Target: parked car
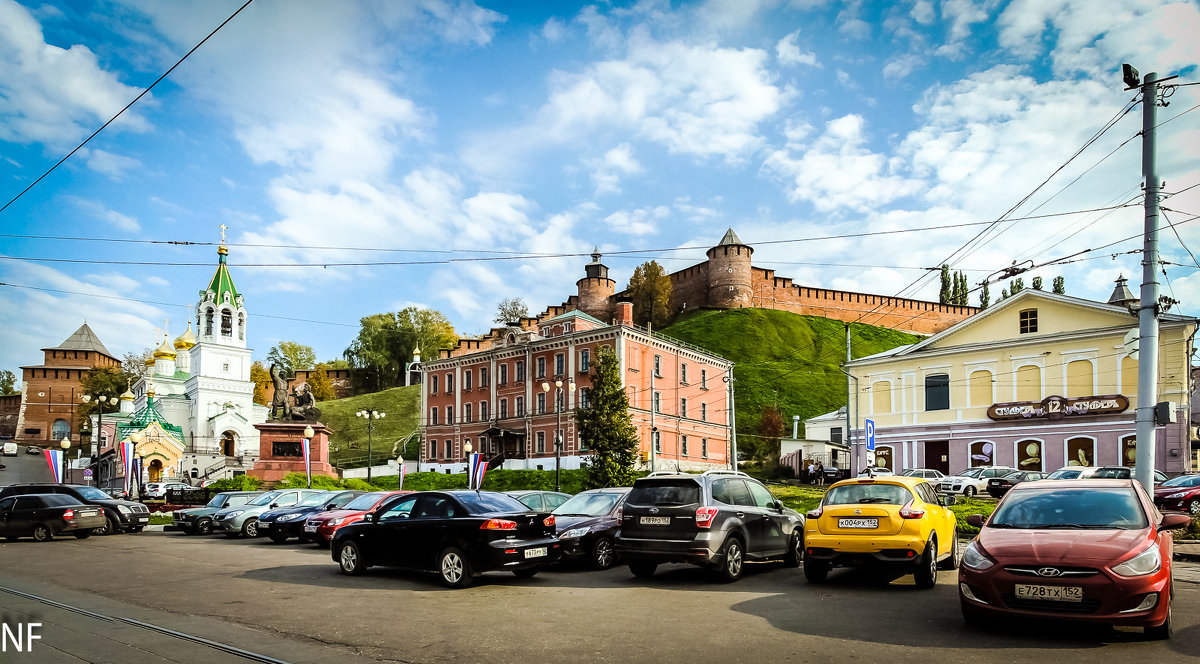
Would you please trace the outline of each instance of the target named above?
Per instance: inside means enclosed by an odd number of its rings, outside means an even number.
[[[616,551],[636,577],[649,578],[660,563],[685,562],[710,568],[720,580],[732,582],[741,577],[745,561],[784,560],[788,565],[800,566],[803,547],[804,517],[783,505],[758,481],[739,471],[713,470],[699,475],[656,473],[636,481],[622,509],[621,528],[616,539]]]
[[[149,509],[141,503],[115,498],[95,487],[69,484],[47,483],[12,484],[0,489],[0,498],[15,495],[54,493],[66,495],[82,504],[101,507],[106,517],[105,524],[92,532],[101,535],[117,533],[124,531],[136,533],[141,532],[149,520]]]
[[[1159,509],[1185,511],[1194,516],[1200,516],[1200,475],[1182,475],[1164,482],[1155,488],[1154,495],[1154,503]]]
[[[531,490],[515,490],[503,492],[520,501],[528,507],[536,511],[553,511],[571,498],[570,494],[560,492]]]
[[[42,448],[35,445],[29,445],[26,449],[26,454],[34,454],[34,455],[42,453]]]
[[[923,478],[931,480],[939,480],[945,477],[945,476],[942,472],[935,469],[919,468],[914,468],[912,469],[907,469],[901,472],[900,475],[905,476]]]
[[[242,505],[224,508],[213,514],[212,531],[224,533],[228,538],[247,537],[253,538],[257,536],[258,518],[262,513],[275,508],[293,506],[308,496],[321,493],[317,490],[301,489],[287,489],[266,492]]]
[[[1051,480],[1066,479],[1085,479],[1094,478],[1117,479],[1131,479],[1133,470],[1128,467],[1120,466],[1095,467],[1091,466],[1066,466],[1049,474],[1046,478]],[[1167,475],[1160,470],[1154,469],[1154,483],[1160,484],[1168,479]]]
[[[233,491],[219,493],[213,496],[204,507],[179,510],[174,512],[173,523],[179,530],[186,534],[207,535],[212,532],[213,515],[225,508],[231,508],[244,504],[263,493],[259,491]]]
[[[936,485],[937,490],[944,493],[961,494],[968,498],[986,490],[988,480],[995,477],[1002,477],[1017,470],[1016,468],[1003,466],[981,466],[966,469],[955,475],[942,478]]]
[[[1015,485],[986,522],[981,514],[968,517],[968,522],[981,528],[979,536],[966,547],[959,573],[959,591],[962,616],[969,623],[984,624],[988,618],[1002,615],[1073,620],[1118,625],[1141,626],[1149,639],[1171,637],[1172,563],[1173,544],[1170,530],[1188,525],[1189,515],[1158,513],[1146,493],[1131,480],[1096,479],[1028,482]]]
[[[1047,478],[1046,474],[1038,471],[1015,471],[1001,477],[988,479],[987,490],[988,494],[994,498],[999,499],[1005,495],[1014,485],[1024,481],[1033,481]]]
[[[23,536],[31,536],[39,542],[52,540],[55,535],[70,534],[79,539],[90,537],[95,529],[106,525],[103,508],[93,505],[84,505],[67,494],[20,494],[0,499],[0,534],[8,541],[14,541]]]
[[[142,493],[142,498],[164,498],[169,490],[197,490],[197,488],[182,482],[153,482],[144,485],[144,493]]]
[[[340,509],[365,492],[355,490],[329,491],[309,496],[293,507],[276,509],[265,512],[259,517],[257,535],[269,537],[274,543],[282,543],[294,536],[304,542],[308,539],[304,532],[304,524],[309,516],[326,511]]]
[[[882,467],[870,467],[868,468],[864,468],[858,472],[858,477],[875,476],[888,476],[896,474],[890,469]]]
[[[390,491],[386,492],[370,492],[362,494],[347,504],[342,508],[313,514],[305,521],[304,534],[321,546],[328,546],[334,534],[340,527],[361,521],[365,514],[376,510],[385,502],[396,496],[411,493],[406,491]]]
[[[818,508],[808,513],[805,530],[804,573],[810,583],[824,582],[831,568],[842,566],[872,567],[912,572],[917,587],[928,589],[936,584],[938,569],[955,569],[958,564],[957,518],[949,508],[956,497],[939,495],[932,484],[923,478],[892,476],[873,479],[843,480],[829,489]]]
[[[0,449],[0,454],[3,454],[5,456],[16,456],[18,452],[18,447],[17,443],[9,441],[11,442],[5,442]]]
[[[475,576],[491,570],[508,570],[521,579],[531,577],[559,556],[559,544],[555,534],[555,518],[552,514],[534,512],[509,495],[485,491],[427,491],[395,497],[376,510],[367,514],[363,521],[339,528],[331,543],[332,558],[346,575],[359,575],[372,565],[393,566],[438,573],[442,583],[457,589],[469,585]]]
[[[572,497],[553,511],[563,558],[585,558],[592,567],[599,570],[610,569],[617,561],[615,550],[615,538],[620,525],[620,510],[631,489],[626,487],[586,490]]]

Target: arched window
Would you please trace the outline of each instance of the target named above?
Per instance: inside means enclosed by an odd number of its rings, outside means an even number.
[[[1041,388],[1041,368],[1035,365],[1026,365],[1017,369],[1015,374],[1016,392],[1016,401],[1039,401],[1042,399]]]
[[[226,456],[236,456],[236,434],[232,431],[227,431],[222,434],[221,441],[221,453]]]
[[[1015,445],[1017,467],[1019,470],[1032,471],[1039,471],[1043,470],[1045,462],[1043,452],[1043,444],[1041,440],[1035,439],[1027,439],[1018,441]]]
[[[233,333],[232,311],[226,309],[221,309],[221,336],[231,337]]]
[[[872,412],[875,414],[886,414],[891,412],[891,383],[888,381],[879,381],[871,384],[872,396]]]
[[[1085,360],[1078,360],[1067,363],[1067,396],[1072,397],[1095,395],[1092,362]]]
[[[1076,437],[1065,441],[1065,449],[1064,458],[1066,466],[1096,466],[1095,439],[1088,437]]]
[[[69,435],[70,431],[69,423],[63,419],[58,419],[53,422],[51,430],[51,434],[52,442],[57,443]]]
[[[214,310],[211,306],[207,309],[204,330],[204,334],[210,336],[213,334],[213,328]]]
[[[992,387],[992,375],[990,371],[984,370],[977,370],[972,372],[969,377],[970,403],[970,407],[985,407],[995,402]]]
[[[239,311],[238,318],[238,336],[239,340],[245,340],[245,314],[240,312]]]
[[[1129,355],[1125,355],[1121,360],[1121,394],[1131,398],[1137,393],[1138,375],[1138,361]]]

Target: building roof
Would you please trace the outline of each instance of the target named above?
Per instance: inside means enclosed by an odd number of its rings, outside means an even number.
[[[85,322],[71,335],[57,347],[42,349],[45,350],[78,350],[99,352],[109,357],[114,357],[102,343],[92,329]]]
[[[223,294],[229,293],[228,301],[235,304],[239,295],[234,284],[226,263],[226,258],[228,250],[224,245],[218,248],[219,261],[218,266],[206,290],[201,292],[202,296],[206,292],[214,293],[218,303],[227,301]]]
[[[143,430],[155,423],[174,436],[182,443],[184,439],[182,428],[172,424],[164,418],[155,406],[154,399],[150,398],[145,406],[133,415],[127,424],[118,424],[117,439],[123,439],[130,433]]]
[[[538,325],[542,325],[562,319],[577,318],[589,321],[599,326],[607,326],[607,324],[586,313],[581,310],[572,310],[540,321]]]
[[[744,245],[730,226],[727,231],[717,246],[728,245]]]

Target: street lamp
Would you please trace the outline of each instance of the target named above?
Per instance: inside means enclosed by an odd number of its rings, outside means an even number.
[[[556,465],[556,478],[555,491],[561,491],[560,478],[561,451],[563,444],[563,435],[561,425],[561,418],[563,403],[564,386],[563,381],[560,379],[555,381],[556,393],[555,409],[556,411],[556,427],[554,444]],[[575,383],[572,379],[568,384],[568,389],[572,394],[576,389]],[[543,382],[541,385],[543,392],[549,392],[551,385],[547,382]]]
[[[307,442],[309,447],[307,458],[311,459],[311,440],[315,433],[313,429],[310,425],[306,425],[303,435]],[[307,488],[311,489],[311,477],[310,462],[306,460],[306,464]]]
[[[421,356],[419,347],[414,347],[412,362],[406,364],[406,376],[405,385],[410,387],[411,383],[412,368],[420,363]]]
[[[368,455],[367,482],[371,483],[372,449],[372,438],[375,420],[381,419],[386,416],[386,413],[373,410],[364,410],[356,412],[356,417],[367,419],[368,435]]]
[[[100,394],[101,395],[93,395],[85,394],[81,396],[81,401],[86,404],[91,402],[94,397],[97,403],[97,427],[90,437],[91,445],[91,455],[93,459],[98,459],[100,452],[99,440],[103,432],[102,419],[105,405],[117,406],[119,401],[118,397]],[[89,464],[89,468],[96,464],[94,460]]]
[[[468,475],[468,489],[474,489],[473,475],[470,463],[470,457],[473,447],[469,440],[463,443],[463,450],[467,463],[467,467],[466,471]]]
[[[145,437],[141,431],[134,431],[129,435],[129,439],[133,444],[133,449],[134,463],[130,463],[130,475],[136,472],[136,476],[127,477],[131,482],[127,497],[132,496],[140,499],[139,483],[140,477],[140,467],[135,470],[134,466],[140,464],[140,458],[137,454],[137,447]]]
[[[62,475],[60,479],[60,483],[66,484],[67,474],[67,451],[71,444],[68,436],[64,435],[63,439],[61,440],[60,445],[63,451],[63,456]]]

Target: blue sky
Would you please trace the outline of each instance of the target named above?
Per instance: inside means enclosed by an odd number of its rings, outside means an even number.
[[[1023,278],[1065,276],[1069,294],[1105,300],[1120,273],[1140,282],[1138,240],[1106,245],[1141,232],[1140,207],[1004,223],[969,252],[953,253],[983,228],[1022,200],[1134,98],[1119,80],[1122,61],[1190,83],[1200,79],[1200,8],[1193,2],[1063,0],[859,2],[736,0],[686,3],[338,2],[256,0],[116,122],[0,214],[0,307],[8,314],[0,334],[0,369],[35,363],[86,319],[116,355],[152,346],[165,318],[178,336],[215,264],[215,246],[161,242],[216,242],[220,223],[229,227],[230,265],[251,314],[250,343],[259,359],[280,339],[310,344],[321,360],[338,357],[354,336],[360,316],[416,305],[442,310],[465,336],[486,332],[501,298],[519,296],[536,312],[573,294],[587,256],[594,245],[614,254],[605,259],[621,288],[638,263],[654,258],[673,270],[698,262],[729,226],[756,248],[754,262],[802,284],[937,299],[936,277],[901,290],[948,257],[974,284],[1017,260],[1038,264],[1097,247],[1081,261],[1043,266]],[[241,1],[38,3],[0,0],[0,206],[9,201],[150,84],[241,5]],[[1199,314],[1197,264],[1185,248],[1200,248],[1200,202],[1200,146],[1200,117],[1198,87],[1180,87],[1160,114],[1159,165],[1178,232],[1160,236],[1168,271],[1162,290],[1183,302],[1177,311]],[[1138,201],[1141,110],[1125,115],[1011,216],[1054,215]],[[338,266],[412,260],[423,264]]]

